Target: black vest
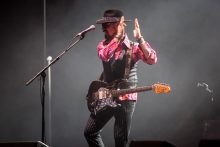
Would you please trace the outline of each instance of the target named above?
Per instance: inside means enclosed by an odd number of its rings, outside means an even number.
[[[118,60],[114,60],[115,57],[114,54],[108,62],[103,61],[104,77],[104,81],[109,83],[115,81],[115,80],[119,80],[124,78],[125,67],[126,63],[126,53],[127,47],[124,45],[123,44],[122,52]],[[127,80],[130,84],[131,82],[131,87],[136,87],[137,85],[138,80],[137,73],[137,63],[133,63],[135,62],[131,59],[130,68],[130,72]]]

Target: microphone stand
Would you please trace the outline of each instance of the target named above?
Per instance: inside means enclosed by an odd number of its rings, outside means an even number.
[[[77,37],[78,37],[78,41],[77,39],[73,44],[72,41],[71,41],[70,45],[53,60],[46,66],[41,70],[32,78],[28,81],[27,81],[25,85],[27,86],[31,83],[39,76],[41,76],[42,81],[42,85],[40,84],[42,86],[41,89],[41,97],[42,113],[42,128],[41,141],[45,143],[46,139],[45,134],[45,86],[44,88],[45,84],[45,79],[46,75],[45,71],[56,62],[67,52],[76,44],[81,40],[84,38],[85,34],[86,33],[80,33],[76,35],[72,40],[73,40]]]

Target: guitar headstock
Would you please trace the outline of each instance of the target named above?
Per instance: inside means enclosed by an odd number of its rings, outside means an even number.
[[[153,84],[152,89],[153,87],[153,91],[157,94],[162,93],[169,93],[171,90],[170,86],[168,84],[162,83],[156,83],[158,84]]]

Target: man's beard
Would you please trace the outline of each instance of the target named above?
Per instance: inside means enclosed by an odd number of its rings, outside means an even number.
[[[106,41],[111,41],[114,37],[114,35],[110,36],[110,35],[105,34],[105,37]]]

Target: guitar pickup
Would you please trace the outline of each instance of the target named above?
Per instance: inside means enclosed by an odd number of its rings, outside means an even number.
[[[98,91],[98,99],[105,99],[111,97],[111,94],[109,90],[105,88],[100,88]]]

